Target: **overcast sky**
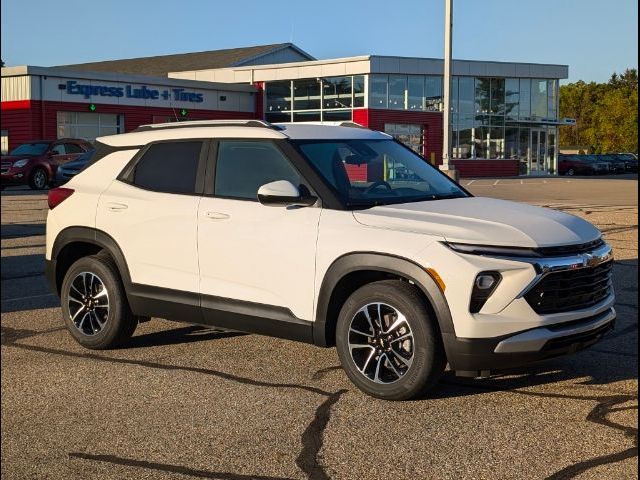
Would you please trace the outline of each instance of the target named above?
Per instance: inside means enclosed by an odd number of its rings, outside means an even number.
[[[442,57],[444,0],[358,0],[326,1],[244,0],[235,2],[207,0],[126,0],[93,1],[79,0],[1,0],[1,55],[6,65],[31,65],[46,66],[93,61],[219,49],[291,41],[318,59],[368,54],[434,57]],[[455,58],[569,64],[571,80],[606,81],[614,71],[637,66],[638,8],[636,0],[454,0],[454,54]]]

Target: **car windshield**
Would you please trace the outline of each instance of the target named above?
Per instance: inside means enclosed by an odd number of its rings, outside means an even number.
[[[467,197],[466,193],[452,181],[411,150],[392,140],[299,140],[294,142],[302,153],[337,193],[345,204],[352,207],[368,207],[378,205]]]
[[[37,142],[35,143],[29,143],[23,144],[19,146],[10,152],[10,155],[41,155],[46,152],[50,144],[46,142]]]

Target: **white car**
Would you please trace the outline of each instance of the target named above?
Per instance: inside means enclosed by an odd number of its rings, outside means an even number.
[[[412,151],[383,133],[360,128],[306,124],[270,124],[258,121],[205,121],[144,126],[131,133],[100,138],[91,164],[61,188],[50,190],[46,237],[47,278],[61,298],[63,317],[72,336],[85,347],[104,350],[127,341],[140,321],[156,317],[292,339],[322,346],[336,346],[346,375],[364,392],[381,398],[398,400],[416,397],[435,384],[447,366],[459,375],[478,377],[499,370],[575,351],[599,340],[613,325],[612,252],[595,227],[576,216],[517,203],[473,196]]]

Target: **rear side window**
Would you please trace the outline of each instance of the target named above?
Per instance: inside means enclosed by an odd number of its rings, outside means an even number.
[[[83,153],[85,150],[82,149],[79,145],[71,143],[66,143],[65,146],[66,153],[69,154]]]
[[[171,142],[154,144],[149,147],[137,163],[133,172],[132,183],[142,188],[159,192],[189,194],[196,193],[196,180],[200,155],[203,143],[199,141],[189,141],[187,142]]]
[[[300,176],[287,158],[271,142],[251,141],[223,141],[219,143],[218,154],[216,165],[214,194],[218,196],[242,199],[257,200],[257,191],[262,185],[279,180],[288,180],[297,187],[301,182]]]

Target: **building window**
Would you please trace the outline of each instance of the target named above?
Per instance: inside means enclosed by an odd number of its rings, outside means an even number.
[[[443,93],[443,76],[427,76],[425,79],[425,109],[428,111],[442,111]]]
[[[294,80],[293,85],[293,110],[319,110],[321,107],[321,92],[320,88],[321,84],[319,80],[314,78],[315,79]]]
[[[369,101],[370,108],[380,109],[384,109],[388,108],[388,100],[387,96],[388,84],[388,77],[383,75],[372,75],[369,77],[370,97],[370,103]]]
[[[552,119],[557,119],[557,104],[558,100],[557,89],[558,84],[557,80],[548,80],[547,83],[548,112],[547,118]]]
[[[389,75],[389,85],[388,89],[389,95],[389,109],[398,109],[402,110],[406,108],[406,99],[405,99],[407,87],[407,77],[398,75]]]
[[[542,119],[547,118],[547,105],[548,101],[547,96],[547,80],[532,79],[531,98],[531,116],[535,119]]]
[[[365,107],[365,77],[361,75],[353,76],[353,85],[354,103],[354,107]]]
[[[490,103],[490,110],[492,115],[504,115],[505,111],[505,79],[499,78],[491,78],[491,85],[490,94],[491,98]]]
[[[387,123],[385,125],[384,132],[390,135],[419,154],[419,155],[423,155],[424,151],[424,126],[417,124],[407,124]]]
[[[475,92],[474,87],[474,77],[460,77],[458,87],[458,111],[462,114],[475,114],[474,97]]]
[[[98,137],[123,133],[124,129],[124,116],[116,114],[97,113],[85,112],[57,112],[57,138],[75,138],[93,141]]]
[[[2,155],[7,155],[9,150],[8,147],[9,142],[9,137],[8,130],[1,130],[0,137],[0,150]]]
[[[529,120],[531,116],[531,79],[520,79],[519,111],[519,120]]]
[[[505,113],[507,119],[517,120],[519,113],[519,104],[520,100],[519,79],[506,79],[505,84]]]
[[[327,109],[350,108],[352,105],[352,77],[349,76],[345,77],[324,78],[322,81],[323,91],[323,108]]]
[[[424,77],[412,75],[408,77],[407,110],[424,110],[425,92],[424,94],[425,86]]]
[[[292,99],[291,92],[291,81],[277,81],[275,82],[270,82],[266,84],[266,112],[270,114],[273,113],[284,112],[291,111],[292,107],[291,103]]]

